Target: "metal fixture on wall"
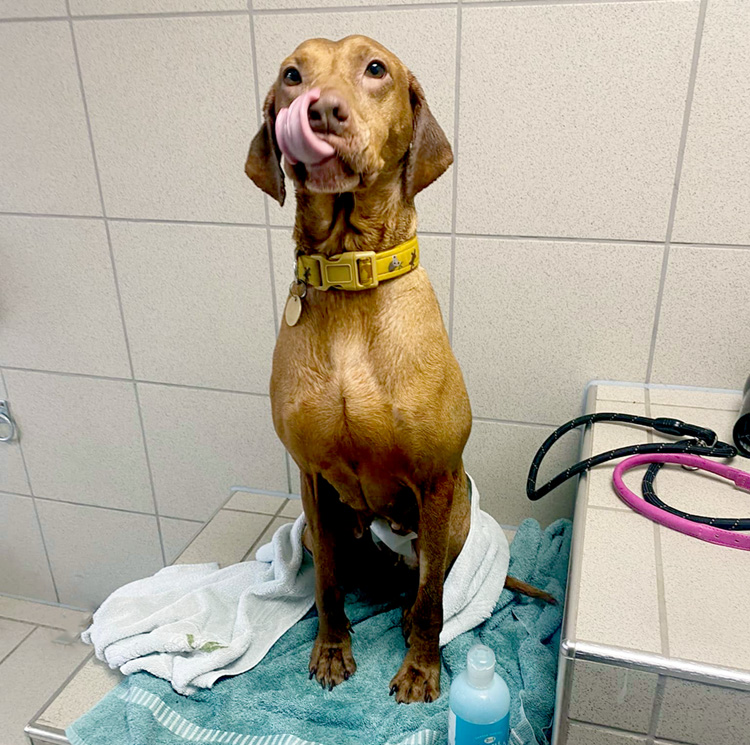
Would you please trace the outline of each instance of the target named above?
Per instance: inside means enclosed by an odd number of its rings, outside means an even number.
[[[0,400],[0,442],[9,442],[15,438],[17,429],[15,424],[10,414],[9,406],[7,401]]]

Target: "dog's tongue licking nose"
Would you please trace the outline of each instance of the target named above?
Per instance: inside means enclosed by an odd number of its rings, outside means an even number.
[[[320,97],[320,89],[312,89],[295,99],[289,107],[281,109],[277,114],[275,129],[277,141],[282,152],[289,163],[293,165],[299,162],[309,165],[316,165],[330,158],[335,152],[332,146],[318,137],[312,130],[308,118],[308,111],[310,104],[315,103]]]

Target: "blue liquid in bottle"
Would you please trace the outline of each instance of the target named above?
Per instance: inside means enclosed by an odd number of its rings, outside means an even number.
[[[507,685],[495,672],[495,656],[493,651],[485,645],[477,644],[470,649],[467,656],[467,668],[452,682],[449,700],[449,728],[448,741],[449,745],[507,745],[509,738],[509,720],[510,694]]]

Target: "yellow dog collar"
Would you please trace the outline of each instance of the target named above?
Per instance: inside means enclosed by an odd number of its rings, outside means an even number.
[[[358,251],[346,252],[328,257],[317,254],[299,256],[297,260],[297,277],[299,281],[320,290],[333,289],[355,291],[375,288],[380,282],[400,276],[416,268],[419,264],[419,248],[417,236],[387,251],[382,252],[366,251]]]

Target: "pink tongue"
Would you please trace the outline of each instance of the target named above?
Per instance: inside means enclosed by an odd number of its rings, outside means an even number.
[[[308,118],[308,112],[309,106],[320,98],[320,89],[312,89],[295,99],[289,107],[280,110],[277,114],[275,127],[276,137],[280,148],[287,161],[293,165],[299,162],[311,165],[317,164],[331,157],[335,152],[333,147],[318,137],[311,129]]]

